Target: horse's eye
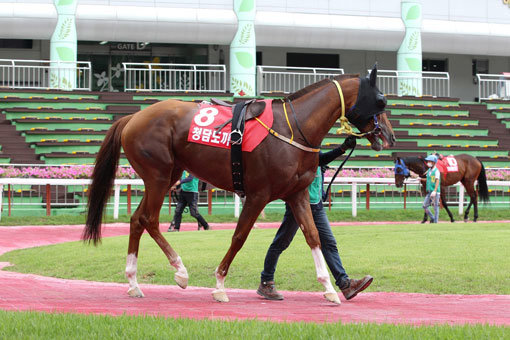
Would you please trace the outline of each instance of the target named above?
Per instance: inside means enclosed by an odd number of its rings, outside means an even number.
[[[402,169],[401,168],[397,168],[396,171],[398,174],[402,173]]]

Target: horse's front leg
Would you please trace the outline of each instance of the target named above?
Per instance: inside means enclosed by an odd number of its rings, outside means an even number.
[[[257,218],[267,203],[267,200],[261,199],[253,196],[251,200],[248,196],[241,212],[233,237],[232,238],[231,245],[229,249],[215,272],[216,280],[217,280],[216,287],[212,294],[215,300],[221,302],[228,302],[229,300],[225,290],[224,282],[228,272],[229,268],[237,253],[243,246]]]
[[[426,194],[426,190],[425,183],[422,182],[421,190],[422,194],[422,196],[425,196]],[[423,224],[427,222],[428,218],[427,212],[425,210],[424,215],[424,216],[421,222]]]
[[[441,202],[447,213],[452,223],[455,222],[454,218],[447,204],[446,189],[445,191],[444,187],[441,187],[441,192],[440,194]]]
[[[317,280],[324,286],[325,290],[324,297],[329,301],[340,305],[340,300],[336,291],[331,283],[329,274],[324,257],[322,253],[319,235],[313,219],[312,212],[310,206],[308,189],[306,189],[296,194],[292,198],[287,201],[291,208],[294,216],[305,237],[307,243],[311,249],[316,269],[317,276]]]

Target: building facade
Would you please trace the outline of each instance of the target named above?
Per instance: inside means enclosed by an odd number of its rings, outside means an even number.
[[[238,22],[233,6],[234,0],[166,0],[136,1],[78,0],[76,23],[78,60],[92,62],[96,90],[122,90],[122,77],[121,62],[143,62],[213,64],[229,64],[231,42],[236,33]],[[355,2],[344,0],[256,0],[256,14],[254,24],[256,39],[257,64],[276,66],[306,66],[342,68],[348,73],[364,73],[377,61],[380,69],[395,70],[397,66],[397,53],[406,32],[401,16],[401,0],[360,0]],[[476,73],[497,74],[510,71],[510,0],[421,0],[422,15],[421,34],[423,70],[448,72],[451,80],[451,95],[470,102],[477,96]],[[22,1],[0,1],[0,59],[50,59],[50,39],[57,23],[57,11],[53,0],[26,0]]]

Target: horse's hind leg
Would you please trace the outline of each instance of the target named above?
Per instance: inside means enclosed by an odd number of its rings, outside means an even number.
[[[128,253],[126,264],[126,276],[128,279],[130,287],[128,291],[129,295],[135,297],[142,297],[144,296],[137,282],[137,259],[138,255],[140,238],[145,228],[161,248],[169,260],[171,265],[178,269],[174,277],[178,285],[184,288],[187,286],[188,276],[187,271],[178,255],[168,243],[159,231],[159,212],[170,183],[160,183],[161,186],[159,191],[152,189],[156,184],[146,185],[146,191],[143,198],[135,212],[131,217]],[[156,210],[154,206],[160,206]]]
[[[145,198],[142,198],[141,202],[132,216],[130,220],[130,233],[129,238],[128,253],[126,261],[126,265],[125,274],[129,282],[128,295],[135,297],[142,297],[144,296],[141,290],[138,285],[137,278],[137,259],[138,255],[140,238],[144,230],[144,227],[140,220],[140,214],[141,208],[144,204]]]
[[[340,305],[340,300],[331,282],[329,274],[324,257],[321,250],[320,240],[317,229],[314,222],[308,198],[308,190],[304,190],[304,191],[296,193],[292,198],[287,201],[293,212],[294,216],[304,235],[307,243],[310,246],[316,269],[317,276],[317,280],[324,286],[325,290],[324,297],[329,301]]]
[[[469,219],[469,212],[472,205],[476,206],[475,207],[475,213],[474,220],[476,223],[477,215],[477,200],[476,193],[474,187],[474,181],[466,181],[464,178],[461,182],[464,186],[468,195],[470,196],[470,201],[466,209],[466,211],[464,215],[464,222],[467,222]]]
[[[243,206],[231,243],[230,247],[215,272],[216,280],[216,288],[212,293],[214,300],[221,302],[228,302],[229,300],[225,290],[224,282],[228,272],[229,267],[237,253],[241,249],[249,234],[257,218],[268,201],[261,199],[251,199],[247,197],[246,202]]]
[[[180,257],[177,253],[171,246],[161,232],[159,228],[159,215],[165,196],[169,189],[171,184],[175,183],[174,176],[180,177],[181,171],[179,171],[177,175],[173,174],[172,180],[162,180],[150,182],[145,184],[147,197],[147,203],[143,212],[144,216],[147,221],[146,229],[150,235],[158,245],[164,253],[172,266],[176,268],[177,271],[174,276],[174,279],[181,288],[186,288],[188,283],[188,273]]]

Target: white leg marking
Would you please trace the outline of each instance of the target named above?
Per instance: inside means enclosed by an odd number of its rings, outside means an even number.
[[[218,272],[218,268],[217,267],[215,271],[216,281],[217,279],[216,288],[212,294],[214,299],[217,301],[222,302],[229,302],[228,296],[227,295],[225,291],[224,280],[225,282],[225,276],[219,274]]]
[[[188,279],[189,278],[187,270],[182,261],[181,257],[179,255],[176,260],[169,263],[174,267],[175,267],[177,271],[174,276],[174,279],[179,286],[184,289],[187,287]]]
[[[312,249],[312,254],[316,268],[317,276],[318,281],[326,288],[324,295],[329,301],[340,304],[340,301],[336,292],[330,280],[329,274],[327,270],[325,260],[321,250],[318,246]]]
[[[137,281],[136,272],[137,274],[137,258],[136,254],[132,253],[128,254],[126,262],[126,268],[125,272],[127,279],[128,277],[129,285],[128,295],[136,297],[142,297],[144,296],[139,287]]]

